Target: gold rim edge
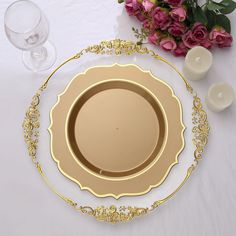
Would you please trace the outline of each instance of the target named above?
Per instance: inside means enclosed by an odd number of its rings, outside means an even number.
[[[179,157],[183,150],[185,146],[184,134],[186,127],[183,122],[183,111],[182,104],[178,98],[175,94],[174,91],[170,85],[164,81],[161,80],[157,77],[152,74],[151,71],[143,70],[140,66],[133,64],[124,64],[114,63],[110,65],[93,66],[87,69],[83,72],[76,74],[67,85],[61,94],[57,95],[57,101],[53,106],[50,111],[50,119],[51,123],[48,129],[50,136],[50,152],[53,159],[56,162],[58,170],[67,178],[79,185],[81,190],[86,190],[90,192],[96,196],[102,198],[108,197],[112,197],[116,199],[126,196],[130,197],[131,196],[140,196],[145,194],[149,192],[154,188],[156,188],[162,184],[169,175],[171,170],[175,165],[179,163]],[[181,131],[181,138],[182,144],[175,156],[175,161],[170,165],[162,179],[156,184],[150,184],[144,191],[135,193],[128,193],[114,194],[110,193],[104,194],[99,194],[92,190],[90,187],[84,186],[81,182],[65,172],[62,167],[58,158],[56,158],[53,152],[53,134],[51,128],[53,125],[53,119],[52,115],[54,108],[58,105],[61,100],[61,97],[66,93],[73,82],[77,77],[81,75],[85,75],[94,68],[99,68],[103,67],[105,68],[114,66],[123,67],[130,67],[130,66],[138,68],[141,71],[150,75],[154,79],[163,84],[167,87],[171,94],[171,97],[176,100],[180,108],[180,123],[182,128]],[[162,110],[164,110],[159,100],[152,93],[152,92],[147,89],[148,92],[154,97],[155,97]],[[165,138],[165,145],[163,145],[162,150],[159,154],[160,157],[166,145],[166,136]],[[166,115],[164,112],[166,126],[168,127]],[[147,171],[148,170],[144,170],[140,172]],[[157,158],[155,162],[160,158]]]

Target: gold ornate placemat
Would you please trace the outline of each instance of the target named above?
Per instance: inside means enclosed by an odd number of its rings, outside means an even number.
[[[203,109],[201,101],[193,89],[188,82],[178,70],[175,66],[148,48],[140,46],[133,42],[124,40],[104,41],[97,45],[90,46],[82,50],[58,66],[49,76],[33,97],[30,105],[27,111],[23,124],[24,136],[29,153],[29,155],[46,184],[51,188],[51,190],[67,203],[77,210],[95,217],[96,219],[113,223],[124,221],[128,221],[138,216],[146,214],[154,210],[161,204],[173,196],[183,186],[197,166],[199,161],[202,157],[203,150],[207,142],[209,131],[209,126],[206,113]],[[57,71],[65,64],[73,60],[77,60],[86,53],[105,54],[113,54],[118,55],[122,54],[129,55],[137,53],[140,54],[146,54],[169,65],[173,69],[177,72],[184,83],[188,92],[192,95],[193,101],[193,109],[192,118],[193,126],[192,130],[193,136],[193,143],[195,147],[193,163],[189,167],[185,177],[179,187],[176,189],[169,195],[162,199],[157,200],[150,206],[145,207],[125,206],[112,206],[108,207],[100,206],[93,208],[89,206],[81,206],[75,201],[58,192],[50,182],[46,176],[38,159],[37,154],[38,141],[39,133],[38,129],[40,125],[39,117],[40,113],[39,109],[40,99],[47,87],[49,81],[55,73]],[[81,107],[81,99],[78,99],[74,101],[80,101],[71,106],[72,109],[66,114],[69,114],[67,121],[63,121],[68,125],[65,127],[72,126],[74,130],[78,128],[80,129],[74,118],[78,112],[73,112]],[[113,176],[109,176],[114,178],[114,173],[118,171],[107,164],[105,170],[110,169]],[[160,103],[157,102],[160,111],[156,113],[163,113],[163,121],[166,114],[161,109]],[[180,120],[179,134],[181,134],[183,127],[181,120],[181,115]],[[81,155],[75,155],[77,159],[80,158],[81,166],[86,164],[82,162]],[[76,140],[76,135],[72,135],[70,134],[67,141],[74,137]],[[99,175],[104,175],[103,170],[100,165],[99,172],[102,171]],[[114,80],[112,83],[107,84],[114,89]],[[156,134],[161,132],[159,125],[156,132]],[[123,173],[124,171],[121,167],[118,172]],[[118,197],[120,193],[117,192],[113,195]],[[168,87],[163,81],[158,81],[162,84]],[[96,92],[97,88],[89,91]],[[132,88],[137,91],[137,87],[134,88],[132,84]],[[120,77],[116,82],[120,83]],[[99,86],[104,88],[104,84]],[[161,119],[160,115],[155,115]],[[53,125],[49,129],[53,130]],[[75,149],[72,153],[76,153]],[[53,118],[53,123],[56,121]],[[95,173],[94,168],[92,173]],[[130,89],[130,82],[128,82]],[[166,122],[164,126],[166,129]],[[178,107],[177,110],[181,111]],[[99,166],[96,162],[97,167]],[[52,112],[53,115],[54,110]]]

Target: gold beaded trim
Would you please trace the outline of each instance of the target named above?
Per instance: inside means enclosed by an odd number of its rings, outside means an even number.
[[[209,125],[206,112],[203,109],[201,101],[188,82],[175,66],[154,52],[154,51],[130,41],[115,39],[117,40],[103,41],[99,44],[87,47],[64,62],[55,69],[49,76],[33,97],[30,105],[26,112],[23,124],[24,138],[27,146],[28,152],[34,164],[44,181],[52,191],[68,204],[72,206],[76,210],[94,217],[98,220],[113,223],[129,221],[138,216],[144,215],[153,211],[160,205],[177,193],[189,178],[191,174],[198,164],[199,160],[202,159],[202,154],[207,143],[209,132]],[[192,119],[193,127],[192,131],[193,135],[193,144],[195,145],[194,158],[193,162],[189,167],[182,183],[169,195],[163,199],[157,200],[149,207],[124,206],[117,207],[113,205],[108,207],[104,206],[99,206],[95,208],[88,206],[82,206],[73,200],[59,193],[51,184],[44,172],[41,165],[38,160],[37,155],[37,150],[39,138],[40,116],[39,106],[41,94],[47,87],[49,81],[56,71],[60,69],[64,65],[70,61],[78,59],[87,53],[100,54],[100,55],[105,54],[109,55],[113,54],[118,55],[122,54],[131,55],[136,53],[141,54],[146,54],[169,65],[175,71],[176,71],[184,82],[188,92],[193,96],[193,106]]]

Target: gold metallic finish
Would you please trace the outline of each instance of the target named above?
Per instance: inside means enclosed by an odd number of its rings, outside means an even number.
[[[26,112],[23,124],[24,137],[29,155],[38,171],[44,181],[52,191],[68,204],[76,210],[94,217],[98,220],[113,223],[129,221],[137,217],[151,212],[177,193],[187,181],[195,169],[202,158],[204,149],[207,143],[209,132],[209,125],[206,112],[204,110],[200,99],[189,83],[174,65],[151,50],[147,48],[130,41],[115,39],[117,40],[104,41],[99,44],[87,47],[64,62],[55,69],[48,77],[33,97],[30,105]],[[83,56],[85,53],[102,54],[109,54],[121,55],[119,54],[131,55],[136,53],[141,54],[146,54],[169,65],[173,70],[177,72],[184,83],[188,92],[189,92],[193,99],[193,109],[192,118],[193,126],[192,130],[193,134],[193,143],[195,147],[193,163],[190,165],[182,182],[174,191],[164,198],[157,200],[150,206],[145,207],[125,206],[99,206],[94,208],[90,206],[84,206],[80,205],[75,201],[58,192],[48,179],[37,157],[37,149],[38,145],[40,120],[39,121],[40,114],[39,110],[40,98],[42,96],[42,92],[46,89],[49,81],[56,72],[64,65],[72,60],[76,60]]]
[[[49,129],[51,136],[51,153],[58,166],[59,170],[66,176],[80,185],[81,189],[86,189],[99,197],[112,196],[116,198],[127,195],[134,196],[146,193],[163,182],[174,164],[178,163],[178,156],[184,146],[182,115],[181,105],[170,86],[134,65],[121,65],[115,64],[111,66],[103,66],[90,68],[86,73],[77,75],[70,83],[62,94],[58,96],[58,101],[50,112],[51,122]]]

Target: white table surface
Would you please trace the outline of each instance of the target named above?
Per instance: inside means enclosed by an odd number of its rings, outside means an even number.
[[[0,69],[1,73],[0,86],[0,123],[1,127],[0,138],[0,236],[32,235],[36,236],[67,235],[73,236],[84,235],[177,235],[182,236],[201,235],[236,235],[236,143],[236,103],[223,113],[217,114],[207,110],[211,127],[211,132],[204,159],[197,170],[183,189],[172,199],[159,208],[156,212],[128,223],[113,225],[97,222],[93,218],[76,212],[55,196],[44,184],[37,173],[27,155],[26,149],[23,141],[21,124],[27,107],[33,94],[47,76],[49,71],[36,74],[25,69],[21,61],[21,52],[12,46],[7,39],[4,32],[3,21],[4,11],[12,0],[0,0]],[[57,64],[83,47],[107,39],[119,38],[134,39],[130,26],[138,26],[136,21],[128,17],[122,6],[114,0],[97,1],[93,0],[82,1],[76,0],[35,0],[47,16],[51,27],[49,39],[56,45],[58,55]],[[54,95],[46,95],[42,107],[44,117],[42,123],[40,157],[49,176],[54,184],[62,191],[85,204],[87,201],[96,204],[106,200],[97,199],[87,192],[79,190],[78,186],[72,183],[61,176],[49,155],[49,136],[46,130],[49,123],[47,113],[56,100],[56,95],[61,91],[74,73],[82,71],[90,65],[109,64],[113,62],[126,63],[135,63],[158,74],[179,91],[177,94],[186,106],[190,107],[191,103],[190,97],[183,99],[186,94],[183,84],[166,66],[160,66],[160,62],[150,62],[150,59],[137,57],[104,59],[90,56],[78,62],[76,66],[69,66],[52,81],[47,92]],[[214,64],[208,76],[204,80],[191,83],[204,100],[207,90],[212,83],[224,81],[230,83],[236,90],[236,82],[235,78],[236,70],[235,61],[236,45],[231,48],[223,50],[214,50]],[[189,162],[186,156],[191,156],[192,148],[186,148],[181,159],[180,169],[176,168],[175,175],[170,176],[169,187],[164,187],[159,191],[166,192],[183,177],[184,170]],[[156,188],[147,197],[134,199],[138,205],[148,205],[159,193]],[[174,63],[181,69],[183,62],[183,58],[176,58],[160,50],[159,53]],[[236,39],[236,14],[230,15],[232,23],[232,32]],[[185,122],[189,124],[190,112],[185,112]],[[190,139],[190,129],[186,134],[186,139]],[[131,199],[121,201],[128,203]],[[107,201],[114,203],[113,198]]]

